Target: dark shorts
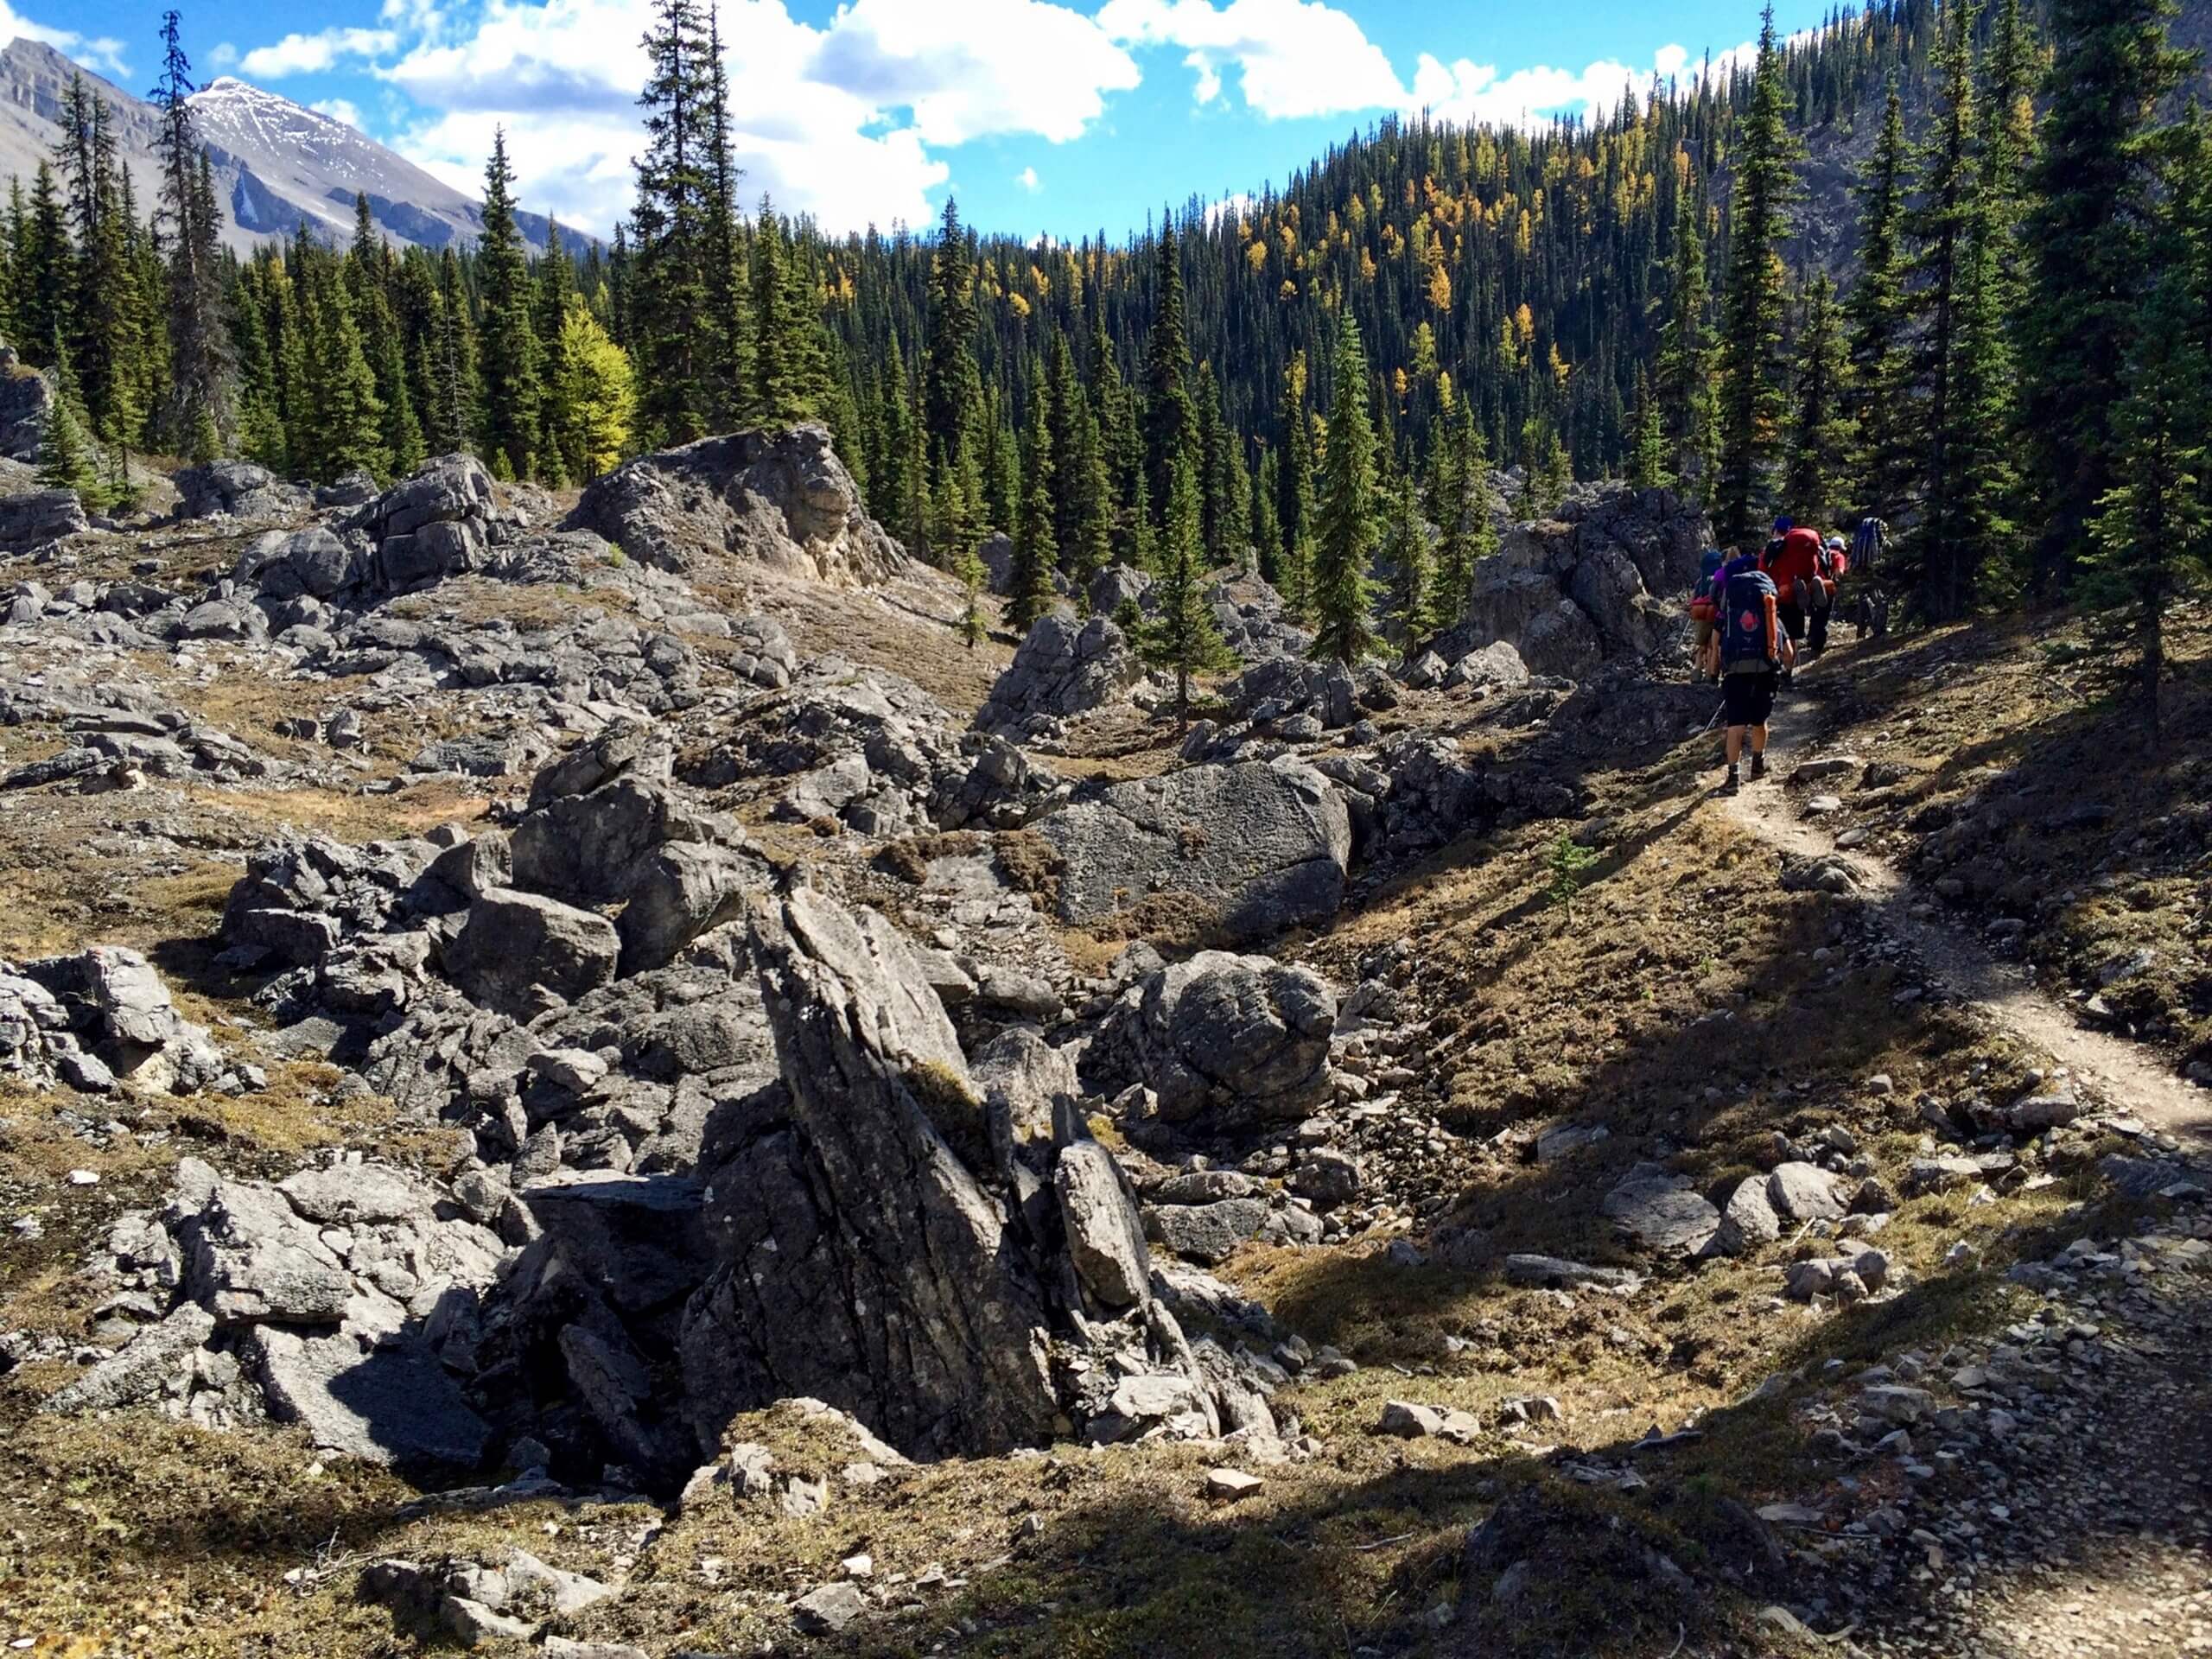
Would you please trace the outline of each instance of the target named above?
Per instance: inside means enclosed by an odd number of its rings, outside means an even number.
[[[1732,672],[1723,675],[1725,722],[1728,727],[1755,727],[1767,723],[1775,702],[1778,675],[1770,671],[1761,672]]]
[[[1792,641],[1802,641],[1806,632],[1807,620],[1805,612],[1794,602],[1785,601],[1777,606],[1778,617],[1786,633]]]

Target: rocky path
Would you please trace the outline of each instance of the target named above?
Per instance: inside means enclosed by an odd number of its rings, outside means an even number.
[[[1843,864],[1889,932],[1920,956],[1932,979],[1975,1005],[2018,1041],[2050,1055],[2085,1089],[2158,1129],[2212,1146],[2212,1096],[2177,1077],[2165,1058],[2144,1045],[2082,1025],[2074,1014],[2037,987],[2021,966],[1995,957],[1975,938],[1948,923],[1940,907],[1914,893],[1905,877],[1879,856],[1842,847],[1818,820],[1804,815],[1807,792],[1786,787],[1794,772],[1823,747],[1807,700],[1785,693],[1778,706],[1769,750],[1770,778],[1719,801],[1732,819],[1786,856],[1826,858]],[[1847,652],[1833,651],[1806,673],[1847,671]]]
[[[1895,1553],[1844,1548],[1830,1564],[1842,1600],[1858,1610],[1837,1649],[1858,1656],[1975,1656],[1975,1659],[2132,1659],[2212,1650],[2211,1510],[2212,1452],[2204,1431],[2200,1378],[2212,1344],[2212,1313],[2193,1266],[2211,1223],[2184,1219],[2099,1254],[2062,1255],[2023,1279],[2047,1299],[2039,1319],[2011,1327],[1990,1351],[1948,1356],[1958,1385],[2012,1426],[1972,1456],[1941,1459],[1943,1477],[1904,1501]],[[2212,1099],[2174,1075],[2156,1051],[2082,1024],[2016,964],[1996,958],[1879,856],[1846,847],[1804,808],[1812,791],[1787,785],[1797,768],[1827,748],[1807,698],[1784,696],[1770,747],[1770,778],[1720,802],[1729,817],[1786,857],[1840,862],[1890,934],[1918,955],[1933,981],[1970,1001],[2016,1039],[2052,1057],[2105,1103],[2199,1148],[2212,1147]],[[1849,671],[1834,654],[1814,672]]]

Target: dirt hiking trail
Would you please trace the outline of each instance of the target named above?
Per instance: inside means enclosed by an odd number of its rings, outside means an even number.
[[[1946,918],[1939,906],[1916,895],[1907,880],[1884,858],[1838,846],[1835,836],[1803,812],[1811,791],[1790,783],[1797,766],[1829,746],[1816,727],[1814,704],[1786,690],[1778,701],[1768,751],[1769,777],[1754,784],[1747,774],[1740,794],[1716,798],[1733,821],[1789,858],[1824,857],[1843,864],[1883,929],[1919,955],[1932,978],[1974,1005],[2015,1039],[2050,1055],[2084,1090],[2160,1129],[2212,1147],[2212,1097],[2175,1074],[2169,1061],[2151,1047],[2082,1024],[2075,1014],[2034,984],[2022,966],[2004,961]],[[1800,677],[1849,672],[1849,652],[1834,647],[1819,662],[1800,671]]]

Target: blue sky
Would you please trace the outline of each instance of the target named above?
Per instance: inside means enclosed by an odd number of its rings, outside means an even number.
[[[1551,5],[1367,0],[723,0],[721,10],[748,191],[814,213],[832,229],[929,220],[953,191],[969,219],[994,231],[1073,237],[1103,228],[1116,238],[1168,200],[1222,197],[1278,180],[1347,133],[1395,110],[1426,107],[1463,119],[1530,120],[1618,99],[1621,88],[1738,48],[1757,34],[1758,11],[1744,0],[1685,0],[1664,9],[1619,0]],[[232,73],[338,116],[474,193],[494,126],[507,127],[525,205],[603,233],[626,206],[649,0],[328,0],[320,6],[251,0],[178,0],[199,78]],[[0,33],[45,37],[137,92],[149,85],[158,60],[159,0],[0,0]],[[1818,0],[1784,0],[1777,20],[1786,32],[1819,22]]]

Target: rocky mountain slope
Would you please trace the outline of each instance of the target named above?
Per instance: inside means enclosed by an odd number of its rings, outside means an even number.
[[[353,233],[356,194],[366,194],[375,222],[389,240],[434,249],[473,240],[481,232],[481,206],[474,200],[340,121],[234,78],[223,75],[190,99],[225,209],[224,240],[242,254],[267,241],[293,237],[302,224],[324,241],[345,241]],[[159,195],[158,114],[151,105],[39,41],[18,37],[0,47],[0,174],[29,181],[41,162],[53,158],[61,99],[73,75],[82,74],[111,113],[119,149],[139,203],[150,206]],[[518,225],[533,249],[542,249],[548,230],[543,215],[518,212]]]
[[[1671,494],[1586,486],[1554,520],[1513,527],[1454,627],[1401,664],[1322,666],[1264,583],[1225,571],[1211,597],[1244,662],[1184,728],[1117,624],[1150,594],[1128,568],[1022,639],[959,645],[960,593],[869,520],[821,429],[797,427],[641,458],[577,497],[498,485],[469,457],[317,493],[232,462],[181,474],[169,516],[102,527],[48,497],[0,500],[0,1491],[10,1507],[0,1637],[44,1650],[370,1655],[454,1644],[518,1653],[1749,1654],[2054,1650],[2088,1617],[2108,1653],[2164,1653],[2212,1634],[2190,1386],[2207,1351],[2206,993],[2205,619],[2184,618],[2179,743],[2085,798],[2077,757],[2126,741],[2070,621],[1846,646],[1802,677],[1780,776],[1727,808],[1709,800],[1713,693],[1685,676],[1680,603],[1705,527]]]

